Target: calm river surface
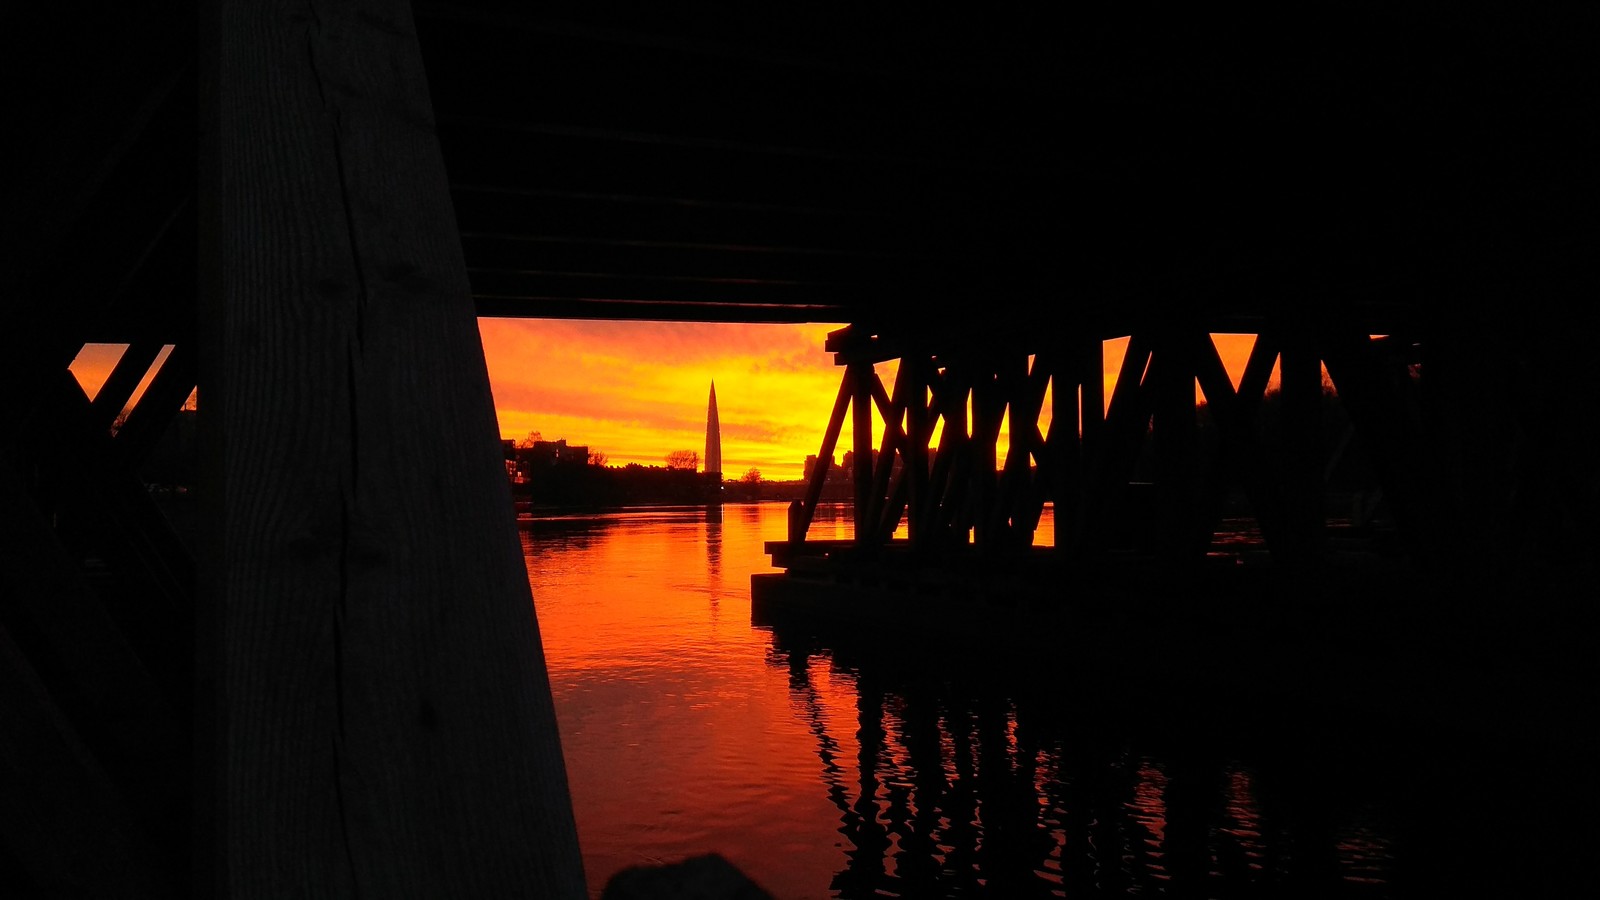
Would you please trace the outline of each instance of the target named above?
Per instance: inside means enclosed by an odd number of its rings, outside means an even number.
[[[1439,849],[1473,827],[1415,823],[1432,794],[1417,790],[1418,771],[1450,773],[1428,751],[1385,744],[1357,711],[1299,710],[1256,698],[1125,697],[1110,689],[936,651],[907,654],[868,634],[847,642],[751,625],[750,575],[772,571],[763,543],[784,535],[784,503],[724,506],[721,522],[709,521],[705,508],[655,508],[523,520],[521,531],[556,704],[589,884],[595,896],[617,869],[717,851],[780,898],[1173,895],[1208,897],[1415,896],[1426,895]],[[847,537],[848,509],[823,509],[811,537]]]

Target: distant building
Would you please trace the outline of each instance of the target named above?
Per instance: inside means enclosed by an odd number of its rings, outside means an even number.
[[[508,472],[515,482],[521,483],[532,479],[537,471],[555,468],[580,467],[588,465],[589,447],[577,445],[569,446],[564,439],[553,441],[536,441],[529,447],[518,447],[514,445],[507,451],[513,455],[508,461]]]
[[[812,476],[818,462],[818,457],[814,454],[810,454],[805,457],[803,472],[803,480],[809,480]],[[831,454],[828,460],[829,470],[837,464]]]
[[[713,379],[710,389],[706,430],[706,444],[704,458],[704,471],[708,477],[714,477],[720,481],[722,469],[720,438],[720,427],[714,383]]]
[[[845,451],[840,467],[836,470],[830,470],[830,479],[837,478],[848,480],[854,479],[855,451]],[[875,469],[878,459],[879,451],[875,448],[869,451],[869,465]]]

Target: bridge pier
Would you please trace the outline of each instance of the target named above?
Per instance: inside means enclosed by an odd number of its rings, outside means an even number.
[[[1429,471],[1412,397],[1420,392],[1418,371],[1403,361],[1415,341],[1373,335],[1360,322],[1289,319],[1253,321],[1255,339],[1235,387],[1211,334],[1240,331],[1239,323],[1155,321],[1132,326],[1108,403],[1100,390],[1104,341],[1116,335],[1086,327],[1056,335],[1016,332],[938,336],[852,326],[831,334],[827,345],[845,371],[818,459],[829,460],[848,413],[853,431],[856,534],[847,548],[806,546],[805,534],[828,470],[825,461],[814,470],[806,499],[791,509],[790,532],[774,558],[830,556],[870,560],[891,545],[907,548],[922,565],[947,553],[994,559],[998,566],[1031,548],[1045,503],[1054,508],[1053,554],[1071,566],[1094,568],[1130,558],[1173,574],[1203,564],[1247,559],[1305,572],[1361,547],[1379,553],[1371,500],[1354,523],[1329,504],[1331,479],[1352,496],[1381,497],[1381,527],[1394,533],[1406,561],[1421,564],[1450,539],[1436,481]],[[1247,546],[1218,544],[1242,514],[1260,536]],[[893,393],[886,391],[875,367],[886,362],[896,367]],[[1002,423],[1009,423],[1005,455],[1000,456]]]

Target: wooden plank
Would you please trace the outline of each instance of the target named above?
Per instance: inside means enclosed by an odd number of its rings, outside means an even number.
[[[873,444],[871,383],[875,377],[871,364],[853,363],[848,368],[855,373],[852,377],[854,389],[852,400],[853,469],[852,473],[854,530],[859,545],[870,539],[871,525],[870,513],[871,507],[870,495],[873,468],[872,455]]]
[[[928,493],[929,462],[928,447],[936,414],[931,415],[928,405],[927,374],[930,368],[929,362],[919,352],[902,357],[901,365],[908,370],[909,390],[906,416],[909,434],[905,450],[906,466],[910,476],[907,503],[907,538],[916,547],[920,547],[926,509],[929,500]]]
[[[1321,356],[1315,344],[1315,336],[1300,329],[1283,334],[1280,357],[1280,441],[1278,462],[1281,524],[1277,548],[1289,561],[1306,562],[1319,553],[1326,522],[1324,506],[1325,489],[1321,479],[1323,455],[1321,429]]]
[[[1056,359],[1051,376],[1051,421],[1043,440],[1041,467],[1045,474],[1046,499],[1051,503],[1058,522],[1069,522],[1074,513],[1078,464],[1081,457],[1081,438],[1078,432],[1080,417],[1080,379],[1069,374],[1073,368],[1071,357]],[[1055,529],[1052,546],[1062,547],[1061,535],[1062,529]]]
[[[197,380],[197,350],[192,340],[187,340],[174,347],[116,434],[113,444],[115,464],[127,471],[136,471],[163,435],[186,400],[195,391]]]
[[[844,253],[895,254],[927,264],[935,261],[918,242],[918,223],[908,218],[888,221],[881,215],[838,213],[823,209],[761,204],[710,203],[664,196],[624,196],[611,192],[522,191],[460,185],[451,192],[459,221],[480,232],[559,237],[566,241],[632,242],[658,240],[668,234],[676,241],[707,246],[739,246],[758,253],[764,248],[799,248],[808,253]]]
[[[953,486],[960,472],[959,462],[968,441],[967,408],[968,386],[959,368],[946,364],[943,375],[937,378],[934,399],[944,423],[930,476],[930,502],[927,512],[929,517],[928,530],[939,532],[938,542],[959,538],[964,544],[966,535],[955,535],[949,531],[956,517],[955,506],[958,493]]]
[[[1057,414],[1052,420],[1052,433],[1059,435],[1063,470],[1054,496],[1056,529],[1055,547],[1062,552],[1069,552],[1073,546],[1075,525],[1081,512],[1088,483],[1087,473],[1103,431],[1105,409],[1103,371],[1104,343],[1091,333],[1069,342],[1066,370],[1069,378],[1058,382],[1053,397]]]
[[[792,515],[789,524],[789,539],[793,542],[802,542],[823,490],[841,430],[844,418],[854,392],[854,375],[851,369],[845,368],[822,442],[802,506],[798,514]]]
[[[671,240],[672,234],[649,242],[619,242],[539,240],[516,233],[463,230],[462,244],[472,270],[538,273],[589,273],[620,281],[628,296],[651,297],[651,282],[677,283],[716,280],[845,287],[860,291],[874,306],[878,297],[910,297],[937,287],[938,268],[862,254],[827,254],[771,251],[753,254],[737,245],[691,243]],[[535,294],[562,297],[587,297],[602,293],[530,275],[528,279],[547,289]],[[832,321],[849,322],[850,315]]]
[[[1156,462],[1155,485],[1157,510],[1155,527],[1156,552],[1169,564],[1191,563],[1204,553],[1206,543],[1199,540],[1195,501],[1198,434],[1194,391],[1195,367],[1190,339],[1199,329],[1170,326],[1157,333],[1156,340],[1158,345],[1151,362],[1153,421],[1152,433]]]
[[[1272,370],[1277,362],[1280,351],[1281,341],[1277,334],[1271,331],[1264,331],[1257,336],[1247,360],[1236,394],[1239,399],[1239,413],[1242,418],[1252,419],[1262,400],[1268,387]]]
[[[1210,414],[1219,433],[1219,448],[1211,471],[1206,478],[1205,495],[1200,502],[1199,514],[1210,518],[1205,530],[1213,536],[1221,517],[1227,492],[1235,483],[1242,486],[1266,543],[1274,547],[1279,523],[1272,487],[1265,475],[1266,469],[1257,437],[1255,415],[1271,364],[1276,357],[1275,343],[1258,340],[1247,365],[1247,373],[1253,366],[1257,376],[1241,378],[1240,393],[1236,393],[1215,345],[1208,334],[1201,332],[1195,335],[1196,373],[1206,397]]]
[[[1143,385],[1146,367],[1151,361],[1149,338],[1144,332],[1135,332],[1130,337],[1104,421],[1088,461],[1083,497],[1073,524],[1072,555],[1088,559],[1103,550],[1105,517],[1126,492],[1128,478],[1150,417],[1148,392]]]
[[[995,543],[999,526],[994,517],[998,506],[997,441],[1006,409],[1007,401],[1000,373],[1005,367],[988,361],[975,365],[972,393],[972,431],[967,458],[970,463],[966,479],[958,483],[965,486],[966,496],[962,509],[970,509],[974,544],[982,546]]]
[[[158,357],[162,348],[159,342],[143,341],[129,345],[93,398],[94,424],[98,427],[109,429],[117,417],[127,405],[133,392]]]
[[[1031,493],[1030,463],[1044,384],[1035,380],[1029,370],[1027,353],[1015,350],[1001,359],[996,367],[996,414],[994,423],[994,462],[998,473],[994,481],[994,494],[988,517],[996,538],[1005,545],[1026,544],[1032,532],[1023,525],[1021,511]],[[998,437],[1008,411],[1010,415],[1009,445],[1005,460],[998,459]]]
[[[1408,431],[1404,401],[1393,382],[1382,374],[1383,364],[1367,336],[1345,328],[1327,333],[1323,340],[1325,365],[1365,452],[1370,458],[1403,546],[1414,561],[1427,566],[1435,562],[1440,552],[1435,543],[1437,532],[1431,514],[1427,491],[1428,476],[1418,464]]]
[[[1011,431],[1012,447],[1007,459],[1006,470],[1015,472],[1010,477],[1015,484],[1015,492],[1009,505],[1014,525],[1019,530],[1018,543],[1030,546],[1045,502],[1052,494],[1059,463],[1038,426],[1038,419],[1042,411],[1045,393],[1054,376],[1056,356],[1047,352],[1042,352],[1034,356],[1033,368],[1027,373],[1020,409],[1014,403]],[[1014,471],[1011,456],[1020,451],[1022,456]],[[1030,471],[1030,458],[1037,467],[1037,472]]]
[[[872,480],[872,505],[869,510],[868,521],[875,523],[872,533],[874,544],[891,538],[905,507],[904,476],[906,465],[902,456],[907,440],[902,424],[912,377],[911,368],[902,362],[897,368],[894,394],[892,398],[887,395],[877,373],[872,375],[872,395],[874,404],[883,420],[884,429]],[[896,467],[897,460],[902,464]]]
[[[587,892],[536,612],[517,535],[484,358],[409,7],[377,0],[327,7],[286,2],[205,4],[202,9],[204,147],[202,177],[202,421],[208,530],[201,637],[204,737],[201,892],[237,898],[307,895],[391,897],[585,896]]]
[[[630,302],[664,305],[703,306],[711,312],[719,308],[756,310],[775,304],[798,307],[867,302],[873,294],[882,295],[876,287],[852,281],[826,281],[761,277],[744,279],[706,274],[677,276],[665,274],[635,275],[625,271],[609,272],[501,268],[476,265],[468,269],[475,296],[485,301],[494,298],[558,301]]]
[[[966,364],[947,363],[946,371],[960,388],[946,398],[948,405],[945,412],[945,434],[953,437],[949,445],[950,453],[946,456],[942,440],[939,456],[946,461],[938,514],[941,527],[946,530],[951,541],[958,544],[967,544],[969,531],[973,528],[973,494],[971,482],[976,449],[978,384],[983,376],[981,370]]]

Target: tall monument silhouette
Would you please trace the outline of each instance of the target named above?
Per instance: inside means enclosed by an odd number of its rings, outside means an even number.
[[[713,379],[710,389],[706,430],[706,445],[704,457],[704,471],[708,479],[715,479],[714,483],[720,484],[722,467],[720,440],[720,428],[714,383]]]

